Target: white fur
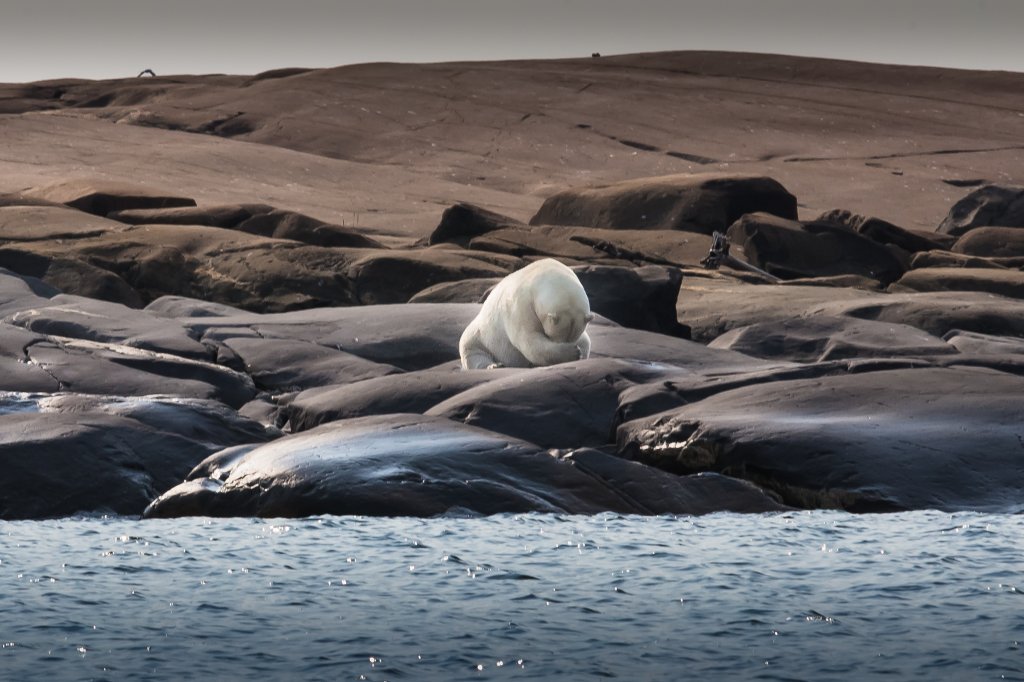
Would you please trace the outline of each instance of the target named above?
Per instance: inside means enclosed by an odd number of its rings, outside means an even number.
[[[585,328],[593,318],[586,292],[573,271],[554,259],[542,259],[504,277],[489,294],[476,318],[469,324],[460,339],[459,348],[463,367],[469,369],[543,366],[589,358],[591,342]]]

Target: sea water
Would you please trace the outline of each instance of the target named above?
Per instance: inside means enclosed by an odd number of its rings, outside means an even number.
[[[719,514],[701,517],[510,515],[485,518],[393,518],[327,517],[296,520],[95,518],[0,523],[0,674],[4,680],[238,679],[257,680],[744,680],[1024,680],[1024,516],[926,512],[860,516],[831,511],[758,515]]]

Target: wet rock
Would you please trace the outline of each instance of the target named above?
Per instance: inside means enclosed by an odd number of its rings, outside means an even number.
[[[802,362],[821,362],[830,360],[855,358],[923,357],[956,353],[956,349],[939,338],[907,325],[837,316],[816,315],[808,317],[779,320],[735,328],[712,341],[707,347],[734,350],[754,357]]]
[[[104,398],[97,402],[77,396],[36,397],[0,395],[0,465],[5,473],[0,479],[0,519],[36,519],[87,513],[140,514],[159,492],[179,482],[194,465],[213,452],[235,443],[266,440],[261,427],[239,418],[215,403],[170,401],[160,398],[137,400]],[[5,410],[13,402],[17,410]]]
[[[972,191],[954,205],[937,229],[939,233],[960,236],[977,227],[988,226],[1024,227],[1024,187],[990,184]]]
[[[726,234],[738,257],[777,276],[787,279],[801,277],[817,277],[841,275],[858,275],[871,278],[886,284],[900,278],[907,266],[893,250],[864,237],[848,228],[824,223],[805,224],[762,213],[752,213],[744,216],[730,226]]]
[[[654,379],[666,373],[666,368],[648,363],[632,362],[610,359],[590,359],[518,372],[471,387],[433,406],[425,414],[445,417],[495,432],[526,440],[546,448],[599,447],[612,442],[619,393],[630,384]],[[466,372],[472,374],[491,372]]]
[[[178,318],[193,334],[208,343],[218,344],[220,340],[249,334],[267,339],[294,339],[344,351],[373,362],[392,365],[406,371],[420,370],[459,359],[458,341],[462,332],[480,309],[477,304],[398,304],[341,308],[324,308],[269,314],[248,313],[236,316]]]
[[[972,291],[985,292],[1013,298],[1024,298],[1024,272],[1018,270],[983,268],[942,268],[934,267],[908,271],[893,287],[893,291]]]
[[[725,229],[744,214],[760,211],[795,220],[797,216],[797,200],[780,183],[768,177],[718,174],[686,174],[637,179],[600,187],[567,190],[548,197],[530,221],[530,225],[567,225],[607,228],[681,230],[708,234]]]
[[[313,388],[300,392],[283,408],[293,432],[303,431],[327,422],[358,417],[399,413],[422,414],[439,403],[472,387],[526,371],[521,369],[503,368],[484,372],[442,368],[379,377],[362,381],[355,385],[348,384]]]
[[[1019,227],[979,227],[971,230],[958,239],[952,247],[952,251],[973,256],[988,257],[999,257],[1020,258],[1024,261],[1024,230]]]
[[[44,335],[113,343],[194,359],[208,359],[212,356],[205,347],[187,334],[183,326],[175,322],[118,304],[77,296],[59,294],[49,299],[46,305],[14,313],[4,318],[4,322]]]
[[[167,295],[153,301],[145,307],[145,311],[150,314],[168,318],[209,317],[220,317],[240,315],[245,315],[247,311],[231,306],[187,297]]]
[[[460,202],[449,207],[443,213],[440,222],[427,239],[429,245],[450,242],[467,245],[470,239],[499,229],[525,225],[521,221],[499,214],[469,203]]]
[[[28,197],[59,203],[99,216],[105,216],[115,211],[131,209],[195,206],[196,202],[192,199],[137,186],[124,185],[98,179],[70,179],[26,190],[23,194]]]
[[[146,510],[146,517],[194,515],[284,517],[332,514],[435,516],[456,508],[483,514],[539,511],[577,513],[612,511],[628,513],[697,513],[734,507],[750,510],[779,509],[779,504],[756,489],[718,478],[671,478],[600,453],[584,453],[578,460],[557,457],[528,442],[511,439],[443,419],[409,415],[392,415],[335,422],[252,449],[233,452],[230,457],[214,455],[217,467],[199,465],[194,477],[157,498]]]
[[[623,424],[617,435],[621,454],[679,473],[714,471],[750,480],[780,495],[784,503],[807,508],[840,508],[852,511],[889,511],[919,509],[1010,511],[1019,508],[1024,486],[1024,469],[1018,465],[1024,453],[1024,377],[978,368],[915,368],[761,384],[725,392],[680,408]]]
[[[398,368],[391,365],[369,361],[350,353],[316,344],[290,339],[275,339],[251,338],[241,337],[229,338],[221,342],[240,358],[246,373],[251,376],[257,388],[275,392],[296,391],[308,388],[333,384],[345,384],[400,372]]]

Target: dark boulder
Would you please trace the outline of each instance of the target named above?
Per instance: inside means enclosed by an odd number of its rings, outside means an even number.
[[[684,174],[638,179],[600,187],[565,190],[549,197],[530,221],[530,225],[566,225],[590,227],[656,230],[680,230],[710,234],[715,231],[724,231],[745,213],[764,212],[793,220],[797,218],[797,199],[775,180],[762,176],[715,174]]]
[[[1024,227],[1024,187],[990,184],[979,188],[971,192],[955,204],[937,229],[939,233],[960,236],[977,227],[989,226]]]
[[[0,478],[0,519],[36,519],[87,513],[140,514],[158,493],[179,482],[202,459],[219,449],[238,443],[266,440],[262,427],[238,417],[216,403],[170,401],[159,399],[128,400],[117,398],[102,398],[98,404],[91,397],[67,396],[35,399],[16,398],[16,411],[3,410],[11,401],[0,393],[0,466],[5,474]]]
[[[622,455],[679,473],[713,471],[750,480],[780,495],[785,503],[804,508],[840,508],[852,511],[891,511],[915,509],[1019,511],[1024,490],[1024,435],[1024,377],[979,368],[915,368],[766,383],[724,392],[680,408],[623,424],[617,435]]]
[[[838,209],[823,213],[811,222],[846,227],[880,244],[890,244],[910,253],[937,249],[948,248],[952,243],[951,236],[917,230],[909,230],[875,217],[859,215],[847,210]]]
[[[603,511],[626,513],[701,513],[728,509],[762,511],[782,509],[777,502],[750,485],[724,478],[675,477],[597,452],[585,452],[577,457],[559,457],[532,444],[442,419],[410,415],[392,415],[335,422],[255,448],[232,451],[229,456],[213,455],[216,466],[199,465],[190,479],[160,496],[145,511],[147,518],[191,515],[287,517],[327,514],[385,516],[433,516],[453,511],[487,514],[532,512],[593,513]]]
[[[958,239],[952,247],[952,251],[971,256],[1005,258],[1017,258],[1024,259],[1024,230],[1019,227],[979,227],[971,230]]]
[[[587,293],[593,311],[625,327],[646,330],[689,339],[689,329],[677,320],[676,305],[683,276],[679,269],[660,266],[649,266],[638,268],[628,268],[599,265],[573,267],[574,271]]]
[[[499,214],[469,203],[460,202],[449,207],[443,212],[440,222],[428,238],[426,243],[433,245],[446,242],[451,242],[466,246],[470,239],[504,228],[523,226],[521,221]]]
[[[906,269],[906,263],[891,249],[877,243],[845,227],[822,223],[805,224],[762,213],[753,213],[744,216],[730,226],[726,234],[739,257],[756,266],[784,279],[844,275],[861,275],[887,284],[899,278]]]
[[[30,189],[24,192],[25,196],[63,204],[94,215],[105,216],[115,211],[134,209],[195,206],[196,202],[192,199],[143,187],[120,184],[98,179],[72,179]]]
[[[486,277],[503,277],[520,265],[519,259],[510,257],[443,247],[433,247],[426,249],[400,251],[396,250],[371,252],[355,260],[347,267],[345,274],[350,278],[359,302],[364,305],[396,303],[405,303],[414,295],[425,288],[443,282]]]
[[[0,248],[0,266],[19,274],[34,277],[62,291],[86,297],[123,304],[129,307],[137,308],[142,306],[142,298],[131,286],[120,277],[113,273],[76,258],[63,258],[58,256],[42,255],[18,248]]]

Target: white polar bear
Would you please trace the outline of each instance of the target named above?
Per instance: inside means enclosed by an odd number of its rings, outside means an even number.
[[[463,369],[543,366],[589,358],[591,339],[584,329],[593,318],[586,292],[574,272],[568,267],[554,259],[542,259],[508,275],[496,285],[485,300],[479,313],[467,327],[460,339],[459,348]]]

